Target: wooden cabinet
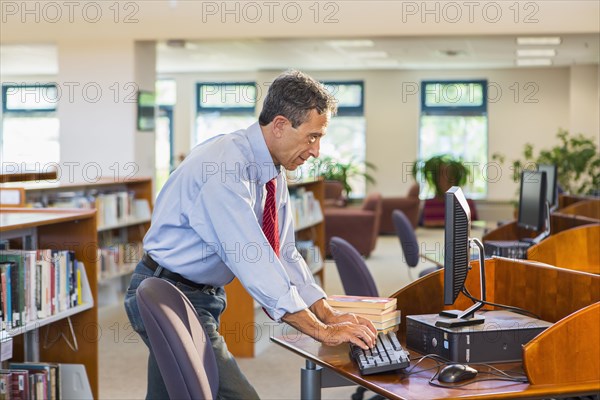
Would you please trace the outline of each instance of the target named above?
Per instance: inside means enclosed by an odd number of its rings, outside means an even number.
[[[221,319],[221,332],[227,343],[229,351],[234,355],[240,357],[253,357],[256,353],[256,344],[263,336],[268,334],[274,328],[272,323],[262,324],[254,317],[262,312],[238,280],[234,279],[226,288],[228,306]],[[298,200],[305,203],[306,207],[315,213],[301,213],[308,218],[302,218],[295,224],[297,241],[312,241],[317,249],[309,251],[314,261],[310,267],[316,279],[322,286],[324,282],[325,227],[322,212],[324,197],[324,180],[312,180],[288,185],[291,196],[296,196],[300,193],[312,193],[306,197]],[[312,198],[317,203],[309,204]],[[299,210],[295,209],[296,214],[300,214]]]
[[[8,242],[10,248],[27,250],[42,249],[69,250],[75,252],[75,258],[84,263],[89,290],[87,298],[83,296],[84,300],[82,305],[71,308],[47,318],[37,320],[19,327],[0,332],[0,346],[9,346],[13,342],[13,354],[11,361],[37,361],[80,364],[84,365],[94,398],[99,398],[98,389],[98,347],[99,331],[97,305],[97,259],[96,255],[97,243],[96,216],[95,210],[72,210],[9,208],[0,208],[0,240]],[[47,337],[56,339],[50,346],[46,341]],[[76,349],[72,348],[75,340],[77,344]]]

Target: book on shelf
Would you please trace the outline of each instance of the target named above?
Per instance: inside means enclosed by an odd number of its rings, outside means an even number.
[[[11,369],[9,370],[4,370],[11,374],[12,379],[11,380],[12,384],[11,391],[11,400],[26,400],[30,399],[29,394],[29,371],[25,370],[17,369]]]
[[[27,370],[29,373],[29,382],[34,384],[29,386],[29,392],[34,394],[33,398],[53,400],[61,398],[60,387],[59,367],[58,364],[42,362],[9,362],[10,369],[23,370]]]
[[[397,302],[396,298],[374,297],[345,295],[344,295],[332,295],[327,297],[327,301],[332,307],[341,308],[350,308],[386,310],[390,309],[396,306]]]
[[[79,295],[81,291],[81,279],[77,279],[82,274],[83,264],[75,260],[74,252],[65,250],[61,251],[57,250],[42,249],[38,250],[0,250],[0,285],[2,289],[0,296],[0,325],[2,329],[24,326],[28,323],[56,314],[82,304],[82,300]]]

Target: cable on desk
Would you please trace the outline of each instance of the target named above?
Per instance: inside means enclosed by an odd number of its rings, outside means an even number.
[[[479,302],[483,304],[502,308],[514,311],[514,312],[525,315],[541,320],[541,317],[534,313],[518,307],[505,305],[491,302],[478,299],[471,295],[467,288],[463,286],[462,291],[463,294],[475,303]]]

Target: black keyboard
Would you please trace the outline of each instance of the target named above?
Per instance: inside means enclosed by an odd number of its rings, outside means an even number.
[[[409,353],[403,349],[398,340],[395,332],[389,332],[385,333],[379,333],[375,348],[365,350],[351,343],[350,346],[350,357],[357,363],[362,375],[366,375],[406,368],[410,365]]]

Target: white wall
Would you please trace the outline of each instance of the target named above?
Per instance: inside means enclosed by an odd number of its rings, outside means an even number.
[[[570,113],[571,117],[570,126],[570,131],[575,134],[580,133],[595,138],[597,144],[600,139],[600,107],[598,107],[600,94],[599,86],[600,82],[599,76],[600,70],[597,65],[587,65],[583,66],[573,66],[570,70]]]

